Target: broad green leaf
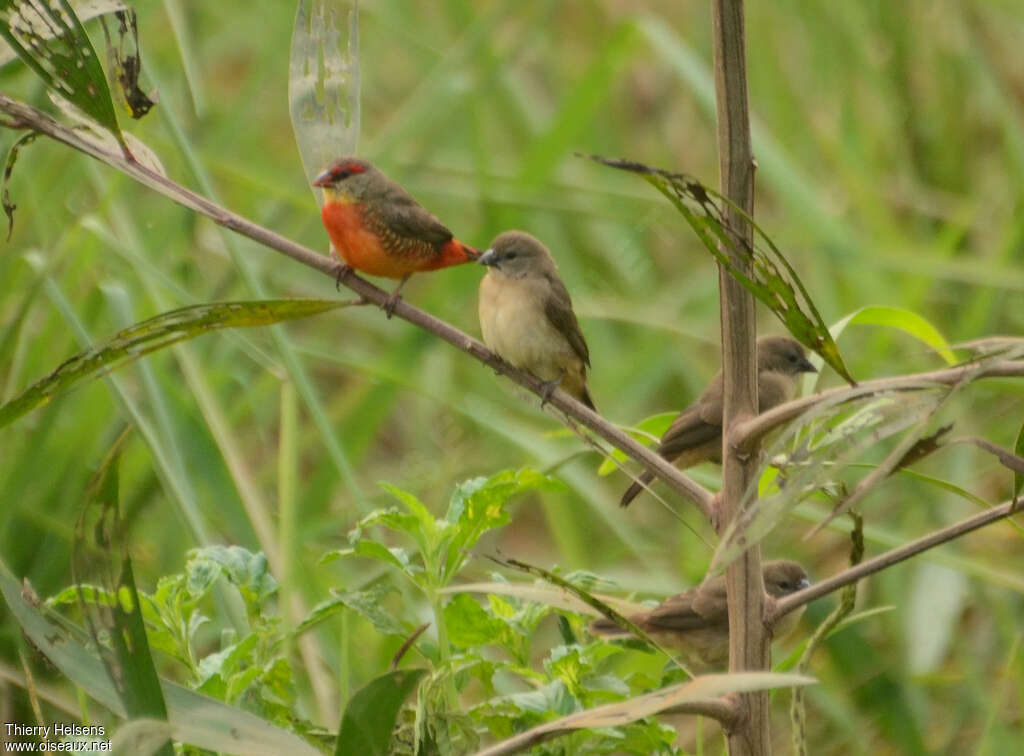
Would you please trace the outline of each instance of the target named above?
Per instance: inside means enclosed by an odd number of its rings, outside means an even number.
[[[444,616],[450,642],[455,646],[462,649],[472,649],[486,644],[504,645],[506,639],[507,627],[506,623],[499,619],[490,615],[479,603],[466,593],[460,593],[444,606]]]
[[[776,246],[758,225],[748,218],[754,234],[753,247],[740,246],[730,234],[725,207],[743,212],[726,198],[688,175],[655,168],[631,161],[589,156],[599,163],[640,175],[668,198],[685,219],[705,247],[728,273],[765,304],[784,324],[793,337],[817,353],[841,376],[851,384],[855,384],[829,331],[810,296],[794,270]],[[750,263],[751,275],[735,265],[730,256],[719,245]]]
[[[392,671],[373,680],[355,693],[346,706],[336,744],[335,751],[336,756],[386,756],[391,752],[389,748],[398,715],[403,704],[427,672],[424,668]]]
[[[127,153],[127,149],[118,124],[111,96],[102,66],[89,38],[68,0],[35,0],[31,3],[18,0],[0,0],[0,33],[18,56],[45,82],[46,86],[68,100],[116,137]],[[47,38],[36,31],[45,28],[51,32]]]
[[[191,691],[176,684],[162,680],[161,685],[174,740],[214,751],[229,753],[243,753],[249,756],[278,756],[285,753],[301,756],[318,756],[319,752],[300,738],[253,715]],[[0,560],[0,590],[11,612],[34,646],[68,678],[88,695],[119,717],[125,718],[127,713],[100,661],[78,641],[84,634],[80,629],[69,630],[66,623],[56,624],[27,602],[22,595],[20,584],[4,563]]]
[[[847,326],[852,324],[885,326],[902,330],[930,347],[949,365],[957,365],[957,360],[946,340],[935,326],[924,317],[912,311],[902,308],[876,305],[861,308],[844,317],[831,326],[830,331],[833,337],[837,339]]]
[[[643,419],[632,427],[623,429],[632,437],[641,443],[648,444],[657,442],[666,431],[674,419],[679,415],[679,411],[674,411],[655,414]],[[612,449],[610,456],[604,459],[598,469],[598,476],[606,476],[617,470],[628,457],[618,449]]]
[[[533,728],[479,752],[477,756],[498,756],[515,753],[529,745],[579,730],[622,726],[686,703],[716,698],[731,693],[749,692],[817,683],[816,679],[804,676],[772,673],[738,673],[732,674],[707,675],[624,701],[580,711]]]
[[[79,353],[64,362],[52,373],[0,407],[0,428],[68,390],[85,378],[94,378],[167,346],[222,328],[261,326],[319,314],[348,304],[334,300],[312,300],[296,299],[231,302],[199,305],[173,310],[143,321],[119,332],[108,341]]]
[[[823,492],[845,501],[845,481],[841,476],[882,440],[911,429],[902,442],[911,441],[923,433],[927,422],[950,394],[949,387],[922,383],[916,390],[878,394],[868,390],[855,389],[852,396],[848,394],[820,403],[789,424],[767,449],[761,469],[744,495],[741,507],[742,514],[724,532],[712,561],[712,569],[720,570],[742,552],[768,535],[798,503]],[[759,481],[768,465],[782,468],[776,490],[758,498]]]
[[[296,634],[303,632],[346,608],[353,610],[368,620],[378,633],[407,637],[411,631],[410,627],[396,619],[382,608],[383,599],[395,589],[389,582],[379,581],[364,591],[347,591],[339,593],[333,597],[314,606],[307,618],[303,620],[295,630]]]
[[[308,183],[336,157],[355,154],[358,143],[360,126],[360,84],[358,19],[358,0],[298,0],[291,44],[288,93],[289,107],[293,130]]]
[[[466,558],[466,552],[472,549],[484,532],[503,526],[510,520],[505,506],[511,497],[530,490],[564,490],[565,486],[558,480],[528,468],[517,470],[504,470],[488,478],[480,477],[465,481],[456,486],[449,503],[446,520],[454,528],[446,546],[441,584],[445,584],[456,574]]]
[[[189,591],[194,595],[205,593],[216,578],[222,575],[238,589],[250,610],[257,608],[271,595],[277,591],[277,582],[270,573],[266,556],[261,552],[251,552],[242,547],[214,545],[190,551],[186,571],[189,577]]]

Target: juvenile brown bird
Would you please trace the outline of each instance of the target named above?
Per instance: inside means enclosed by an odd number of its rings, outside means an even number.
[[[660,645],[684,652],[690,661],[702,666],[715,667],[728,660],[729,632],[725,574],[715,577],[690,590],[667,599],[654,609],[628,617],[632,622],[650,635]],[[780,560],[763,563],[763,578],[767,595],[773,599],[778,599],[809,586],[808,575],[801,565],[791,561]],[[605,617],[593,622],[590,627],[594,634],[610,637],[629,637],[630,633]],[[788,613],[774,628],[774,638],[781,638],[794,629],[802,613],[800,610]]]
[[[342,157],[335,161],[314,179],[313,185],[323,188],[325,201],[320,215],[334,249],[347,266],[369,274],[400,280],[385,308],[390,316],[402,287],[412,273],[433,270],[474,260],[479,256],[478,251],[454,239],[452,232],[408,194],[402,187],[391,181],[378,169],[367,161],[352,157]]]
[[[721,462],[723,403],[723,377],[720,371],[701,395],[674,420],[661,439],[656,452],[683,470],[705,461]],[[762,337],[757,340],[758,394],[759,412],[764,412],[790,399],[795,392],[799,373],[817,371],[807,359],[805,349],[796,341],[787,337]],[[655,477],[648,471],[644,471],[622,496],[619,506],[626,507]]]
[[[588,391],[586,371],[590,364],[588,348],[573,310],[570,296],[559,275],[555,262],[547,248],[533,236],[521,231],[507,231],[498,236],[478,260],[490,269],[482,280],[479,291],[479,318],[484,342],[503,359],[545,381],[551,390],[558,386],[591,409],[596,409]]]

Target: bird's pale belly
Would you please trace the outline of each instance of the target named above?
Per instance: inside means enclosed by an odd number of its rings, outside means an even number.
[[[570,364],[576,358],[564,336],[551,326],[534,297],[515,290],[516,284],[504,284],[497,296],[488,296],[489,292],[482,290],[479,312],[483,338],[486,344],[508,362],[533,374],[544,381],[551,381],[564,377],[563,365]],[[485,279],[483,286],[492,284]]]

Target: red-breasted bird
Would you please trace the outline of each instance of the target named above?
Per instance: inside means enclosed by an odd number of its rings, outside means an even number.
[[[690,661],[700,666],[718,666],[728,660],[729,642],[728,610],[725,576],[719,575],[683,593],[670,597],[653,609],[628,617],[632,622],[646,632],[660,645],[684,652]],[[809,586],[810,582],[804,568],[796,562],[781,560],[763,563],[763,578],[767,595],[774,601]],[[609,637],[629,637],[630,633],[610,620],[602,617],[589,626],[594,634]],[[801,610],[788,613],[773,629],[774,637],[779,639],[794,630],[802,613]]]
[[[683,470],[705,461],[721,462],[723,407],[723,377],[720,371],[699,398],[676,418],[662,437],[656,452]],[[757,340],[758,394],[759,412],[764,412],[790,399],[795,392],[798,374],[805,372],[816,372],[816,368],[808,361],[803,346],[789,337],[762,337]],[[619,502],[625,508],[655,477],[646,469],[626,491]]]
[[[414,273],[434,270],[475,260],[480,256],[477,250],[456,240],[451,231],[400,187],[369,162],[353,157],[343,157],[336,160],[316,177],[312,185],[323,188],[325,200],[322,209],[322,220],[334,249],[347,266],[371,275],[400,279],[385,308],[390,317],[405,281]],[[339,283],[346,270],[341,269]]]
[[[572,307],[571,298],[562,281],[550,252],[539,240],[522,231],[507,231],[498,236],[478,260],[489,269],[479,287],[479,318],[484,342],[503,359],[547,383],[548,393],[558,386],[594,411],[595,407],[588,390],[586,371],[590,365],[589,350]]]

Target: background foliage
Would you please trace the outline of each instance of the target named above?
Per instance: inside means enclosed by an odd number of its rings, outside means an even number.
[[[525,465],[556,473],[567,489],[520,496],[511,503],[511,522],[479,544],[541,565],[595,571],[627,588],[669,594],[700,578],[711,556],[711,534],[689,508],[678,519],[647,496],[625,515],[614,507],[625,476],[596,477],[597,459],[512,388],[425,333],[352,307],[284,327],[215,334],[159,354],[34,412],[0,434],[0,554],[45,597],[67,586],[74,519],[89,477],[130,416],[150,431],[133,435],[122,458],[122,506],[134,523],[135,575],[140,587],[153,591],[160,576],[183,572],[188,548],[214,542],[279,549],[281,606],[297,595],[310,607],[335,589],[360,590],[380,574],[361,560],[318,561],[321,554],[347,545],[346,534],[361,516],[392,501],[378,479],[415,493],[439,515],[457,481]],[[622,155],[714,180],[716,174],[708,10],[705,2],[416,2],[379,0],[361,8],[362,154],[380,164],[469,243],[484,247],[503,228],[526,228],[547,242],[557,258],[592,350],[594,399],[607,418],[626,423],[689,403],[718,367],[717,271],[669,205],[646,185],[571,156],[577,151]],[[929,319],[951,341],[1023,331],[1024,74],[1016,61],[1024,9],[1009,1],[820,4],[785,0],[748,5],[749,79],[758,161],[757,221],[785,251],[829,323],[871,303],[907,308]],[[211,300],[331,295],[327,279],[214,227],[65,148],[39,140],[24,151],[12,180],[17,225],[0,261],[0,390],[5,401],[86,344],[157,312]],[[861,604],[897,608],[832,637],[810,670],[823,683],[807,690],[814,753],[1003,752],[1022,735],[1024,586],[1019,530],[1004,523],[882,574],[861,587]],[[167,0],[138,7],[145,82],[158,87],[160,103],[147,118],[126,128],[156,150],[171,177],[219,195],[227,206],[290,237],[326,249],[326,240],[294,146],[287,106],[288,50],[294,7]],[[974,503],[906,474],[888,483],[865,503],[868,554],[974,511]],[[316,628],[341,700],[385,669],[402,638],[382,635],[361,618],[339,613]],[[961,392],[944,414],[963,432],[1012,448],[1024,407],[1021,382],[987,381]],[[854,376],[870,377],[940,366],[940,359],[894,329],[851,325],[839,341]],[[475,334],[477,267],[465,266],[414,279],[404,291],[409,300]],[[916,467],[994,501],[1008,494],[1007,472],[990,456],[957,446]],[[844,565],[847,537],[840,527],[803,543],[807,515],[768,539],[767,554],[799,558],[819,577]],[[16,64],[0,71],[3,91],[49,108],[39,82]],[[19,631],[3,614],[3,671],[15,672]],[[410,591],[387,601],[408,622],[429,612]],[[289,350],[306,366],[315,400],[293,382]],[[30,720],[22,692],[8,688],[7,708]],[[300,675],[299,695],[313,720],[318,716]],[[491,567],[471,563],[464,577],[483,577]],[[822,618],[832,602],[821,601],[807,615]]]

